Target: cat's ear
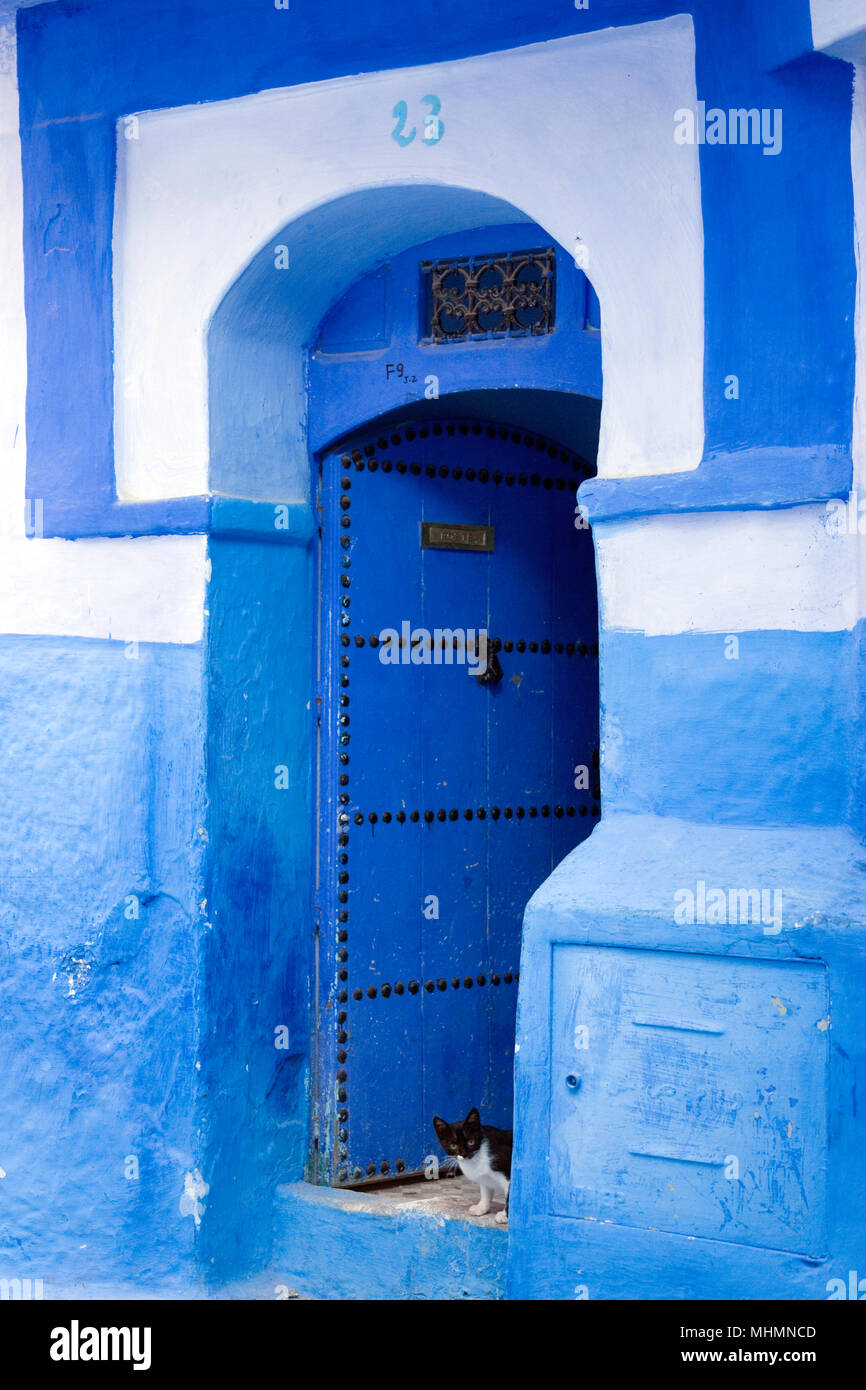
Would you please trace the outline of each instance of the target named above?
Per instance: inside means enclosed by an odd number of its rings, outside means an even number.
[[[464,1122],[464,1128],[481,1130],[481,1125],[480,1115],[477,1108],[473,1107],[467,1116]]]
[[[438,1116],[433,1116],[433,1124],[438,1137],[444,1143],[445,1139],[451,1135],[451,1126]]]

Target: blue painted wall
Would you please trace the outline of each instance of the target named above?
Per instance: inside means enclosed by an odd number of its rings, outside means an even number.
[[[270,519],[254,508],[213,539],[207,646],[148,648],[128,662],[122,644],[34,638],[0,638],[0,740],[6,751],[1,975],[16,1038],[0,1069],[5,1204],[0,1277],[44,1277],[48,1286],[202,1288],[264,1270],[274,1254],[271,1202],[276,1184],[300,1179],[307,1142],[307,1008],[313,952],[308,917],[313,575],[308,513],[295,512],[294,545],[274,545]],[[846,817],[863,833],[862,628],[852,640],[838,634],[744,634],[738,663],[724,663],[721,637],[604,636],[604,689],[623,714],[627,761],[604,785],[612,816],[551,880],[529,914],[519,1097],[523,1136],[546,1136],[551,1059],[547,1023],[551,937],[674,950],[669,898],[685,873],[786,874],[798,914],[821,922],[782,944],[792,957],[826,958],[836,999],[827,1260],[866,1261],[851,1215],[864,1201],[854,1087],[863,1053],[855,1027],[862,923],[845,897],[860,893],[859,848],[834,826]],[[275,86],[466,55],[681,11],[663,0],[612,0],[586,10],[514,0],[420,7],[408,25],[380,0],[362,6],[294,0],[288,15],[256,0],[84,1],[19,12],[28,350],[28,496],[44,498],[49,534],[212,528],[223,524],[205,501],[113,515],[111,251],[116,117],[130,111],[230,97]],[[708,468],[686,482],[590,484],[586,492],[613,516],[723,503],[787,504],[839,492],[850,476],[854,278],[849,140],[851,69],[809,56],[808,0],[695,4],[698,93],[709,105],[783,107],[784,152],[709,146],[701,150],[707,313],[705,397]],[[526,1148],[514,1196],[512,1293],[574,1298],[575,1271],[587,1267],[598,1297],[680,1297],[736,1291],[746,1263],[753,1295],[819,1297],[828,1272],[796,1256],[724,1254],[710,1267],[691,1245],[546,1220],[541,1144]],[[287,421],[274,417],[260,446],[216,418],[213,487],[261,498]],[[373,376],[382,359],[311,412],[314,445],[400,403]],[[232,314],[256,299],[255,262],[211,337],[215,380],[230,379]],[[539,363],[557,358],[557,342],[509,347],[516,385],[549,386]],[[190,1169],[210,1185],[202,1228],[178,1204]],[[598,363],[588,356],[555,380],[597,397]],[[451,385],[476,396],[494,383],[472,358]],[[315,1221],[282,1215],[276,1237],[308,1242]],[[317,285],[323,313],[348,288],[335,269]],[[689,950],[726,953],[740,938],[691,938]],[[344,382],[344,365],[313,359],[313,380]],[[734,822],[728,858],[716,824],[701,841],[694,821]],[[724,399],[727,375],[740,377],[739,400]],[[140,895],[140,919],[123,916],[129,894]],[[140,1157],[140,1179],[123,1177],[129,1154]],[[789,450],[766,481],[771,447]],[[758,958],[769,950],[761,938],[738,949]],[[307,473],[285,471],[298,498]],[[277,1050],[274,1029],[286,1025],[291,1043]],[[827,862],[823,877],[803,870],[812,858]],[[779,824],[810,827],[765,840]],[[288,767],[288,789],[275,788],[277,767]],[[420,192],[411,216],[429,215]]]
[[[860,621],[855,628],[851,640],[851,657],[854,668],[855,698],[855,711],[850,748],[853,771],[849,793],[850,821],[853,830],[862,838],[866,837],[866,623]]]
[[[862,844],[844,828],[698,825],[688,819],[606,812],[599,829],[561,864],[530,902],[525,922],[516,1078],[517,1145],[511,1207],[508,1297],[538,1299],[826,1299],[829,1281],[865,1264],[866,1244],[860,1213],[864,1196],[862,1080],[866,1063],[861,1015],[866,917]],[[709,885],[774,887],[781,895],[781,929],[743,921],[675,923],[676,893],[701,881]],[[642,1001],[628,998],[620,983],[623,966],[595,965],[572,990],[568,1009],[553,1007],[563,980],[557,953],[585,947],[611,962],[644,951],[668,951],[669,974],[660,984],[657,974]],[[583,1209],[568,1211],[548,1153],[556,1148],[563,1122],[587,1135],[573,1143],[570,1191]],[[584,1169],[582,1153],[601,1143],[620,1166],[620,1179],[606,1182]],[[634,1197],[634,1180],[661,1186],[653,1218],[639,1214]],[[594,1015],[590,1005],[598,970],[613,973],[606,1014]],[[632,1039],[632,1067],[605,1073],[606,1056]],[[794,979],[807,962],[814,988],[809,999]],[[774,1241],[757,1236],[768,1217],[783,1224]],[[722,1174],[729,1155],[742,1163],[737,1176]],[[712,1245],[690,1234],[710,1222]],[[714,990],[710,970],[721,966],[726,984]],[[748,970],[759,992],[746,1007]],[[786,1028],[781,1052],[771,1035]],[[574,1026],[589,1028],[584,1048]]]
[[[273,507],[263,529],[260,514],[219,516],[211,546],[210,620],[206,642],[189,647],[53,638],[0,637],[0,716],[3,873],[0,877],[0,975],[5,1036],[0,1082],[4,1209],[0,1233],[0,1278],[43,1278],[46,1297],[151,1292],[183,1297],[270,1268],[275,1185],[302,1177],[308,1146],[308,1012],[311,964],[310,732],[312,725],[312,518],[307,507],[295,510],[276,544]],[[209,1189],[202,1199],[201,1226],[181,1205],[187,1173],[200,1174]],[[138,1176],[126,1177],[130,1156],[138,1162]]]
[[[680,12],[683,6],[656,0],[621,0],[579,11],[560,4],[479,3],[469,16],[454,0],[414,15],[412,26],[396,24],[386,4],[322,8],[300,0],[286,13],[254,0],[200,0],[140,6],[129,0],[96,0],[19,11],[19,68],[24,159],[28,335],[28,496],[43,497],[60,533],[76,534],[80,513],[105,515],[113,493],[111,359],[111,260],[115,119],[130,111],[230,97],[256,90],[350,73],[449,58]],[[710,105],[784,108],[783,151],[768,159],[758,147],[704,146],[701,151],[708,337],[705,377],[708,450],[736,450],[764,445],[848,444],[852,427],[854,261],[849,145],[851,68],[842,63],[810,55],[809,2],[728,0],[692,7],[696,31],[698,95]],[[724,399],[724,378],[732,372],[741,378],[738,401]],[[129,523],[147,531],[155,519],[147,513]]]
[[[394,1208],[387,1200],[379,1204],[366,1194],[295,1183],[281,1186],[277,1198],[274,1277],[280,1285],[298,1288],[313,1296],[331,1300],[494,1300],[504,1297],[509,1235],[501,1226],[444,1218],[439,1213]]]
[[[783,109],[783,147],[779,156],[764,156],[758,148],[727,145],[701,147],[702,202],[706,242],[705,265],[706,338],[705,371],[706,451],[740,450],[768,445],[800,446],[850,442],[853,380],[853,317],[855,270],[850,232],[853,214],[849,144],[852,68],[819,54],[777,65],[809,49],[807,6],[734,0],[695,7],[697,94],[710,107]],[[739,400],[725,399],[725,378],[731,373],[739,376]]]
[[[271,1255],[273,1203],[276,1183],[302,1178],[309,1142],[309,1008],[314,961],[312,928],[311,739],[317,712],[312,696],[314,585],[311,513],[298,507],[285,545],[266,538],[215,538],[211,544],[212,580],[209,599],[208,676],[207,836],[213,848],[207,867],[208,929],[201,946],[203,1093],[200,1111],[203,1169],[210,1184],[209,1219],[202,1228],[204,1268],[209,1282],[220,1283],[266,1267]]]
[[[203,653],[200,647],[138,646],[136,659],[122,642],[3,636],[0,640],[0,804],[3,808],[0,892],[0,980],[3,1050],[0,1083],[3,1214],[0,1230],[0,1278],[43,1278],[46,1298],[83,1289],[186,1288],[194,1276],[195,1223],[178,1210],[186,1173],[200,1165],[196,1119],[200,1033],[197,1009],[200,975],[204,776]],[[127,1157],[138,1158],[139,1178],[126,1178]]]
[[[848,817],[852,769],[858,766],[852,721],[858,698],[854,661],[854,640],[848,632],[749,631],[739,634],[682,634],[661,637],[610,631],[602,635],[602,698],[615,700],[617,731],[623,747],[604,769],[605,806],[611,810],[672,815],[703,821],[759,825],[840,824]],[[736,636],[736,649],[727,641]]]

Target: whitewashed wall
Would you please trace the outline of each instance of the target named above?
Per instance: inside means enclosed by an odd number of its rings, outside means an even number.
[[[862,62],[866,57],[866,9],[862,0],[810,0],[813,47],[849,61]]]

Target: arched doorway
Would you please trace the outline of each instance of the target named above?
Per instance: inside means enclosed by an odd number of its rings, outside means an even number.
[[[580,482],[595,472],[601,394],[600,309],[585,273],[534,224],[525,221],[470,228],[418,244],[372,266],[330,306],[314,336],[307,363],[309,440],[316,457],[320,538],[318,654],[320,717],[316,756],[316,1097],[310,1171],[316,1181],[344,1185],[386,1182],[419,1173],[439,1151],[431,1117],[460,1118],[477,1105],[486,1123],[512,1128],[512,1076],[522,917],[527,900],[565,854],[589,833],[598,816],[598,623],[593,544],[574,498]]]
[[[544,435],[488,420],[423,416],[401,427],[382,422],[320,458],[321,580],[321,723],[318,756],[318,1047],[315,1169],[318,1179],[351,1185],[419,1173],[436,1145],[431,1116],[461,1117],[477,1105],[485,1122],[511,1129],[513,1054],[522,920],[525,903],[558,862],[589,833],[599,814],[597,608],[592,540],[576,512],[574,494],[594,465]]]
[[[236,762],[214,757],[211,782],[228,815],[227,842],[252,850],[222,857],[213,899],[255,903],[255,915],[282,970],[279,1008],[287,1045],[281,1080],[288,1101],[278,1110],[281,1146],[292,1145],[286,1166],[316,1183],[366,1184],[412,1173],[438,1147],[422,1094],[413,1152],[404,1136],[367,1140],[350,1156],[356,1077],[348,1006],[360,984],[351,976],[360,955],[340,914],[354,907],[339,896],[360,891],[364,878],[336,856],[353,851],[337,842],[332,813],[361,814],[350,784],[333,783],[333,802],[325,806],[327,776],[350,776],[323,749],[332,710],[339,716],[341,692],[321,643],[329,615],[348,596],[339,578],[323,603],[317,567],[329,537],[319,476],[359,475],[342,467],[343,443],[376,451],[381,431],[415,428],[414,450],[437,422],[467,425],[461,447],[475,447],[474,425],[498,432],[495,446],[527,461],[522,465],[425,458],[421,470],[466,469],[519,477],[517,483],[487,483],[491,495],[556,498],[570,539],[557,554],[577,584],[576,551],[585,552],[578,586],[596,598],[592,543],[576,510],[574,487],[595,471],[601,416],[601,340],[599,310],[590,283],[569,252],[520,212],[475,194],[408,189],[402,219],[389,224],[390,250],[377,243],[362,264],[352,216],[357,203],[369,211],[374,195],[343,200],[282,231],[276,251],[289,250],[290,276],[277,269],[274,246],[256,256],[221,303],[210,328],[212,475],[221,492],[237,490],[239,472],[260,497],[295,499],[280,507],[257,503],[264,530],[282,545],[257,549],[255,563],[230,545],[214,541],[211,629],[225,656],[232,690],[239,682],[238,652],[228,635],[254,611],[258,649],[244,641],[242,667],[255,682],[256,712],[267,735],[253,743],[263,765],[255,771],[278,791],[264,827],[236,799]],[[384,974],[369,951],[380,984],[364,981],[363,999],[382,1004],[381,984],[407,986],[387,1002],[415,1000],[407,985],[418,980],[420,1003],[510,996],[510,1021],[491,1021],[503,1042],[491,1041],[485,1015],[477,1047],[497,1062],[501,1084],[479,1097],[484,1119],[509,1124],[520,929],[524,904],[555,864],[594,824],[595,744],[568,750],[565,763],[574,794],[529,788],[472,807],[439,798],[404,810],[447,811],[499,807],[501,818],[473,816],[472,826],[525,831],[530,824],[560,838],[556,852],[514,890],[509,964],[496,957],[471,970],[436,966],[436,973]],[[430,343],[421,320],[420,264],[438,256],[518,253],[541,247],[556,260],[555,311],[551,331]],[[591,675],[590,718],[598,720],[596,627],[560,638],[533,631],[497,633],[487,622],[490,639],[526,646],[519,658],[585,665]],[[373,1115],[412,1090],[387,1047],[365,1063],[381,1098],[370,1102]],[[270,899],[251,892],[250,864],[256,872],[266,843]],[[432,885],[415,905],[414,922],[437,895],[440,915],[422,919],[431,930],[443,922],[442,892]],[[244,685],[234,712],[244,741],[254,713]],[[497,708],[503,701],[473,684],[465,667],[441,668],[454,676]],[[543,565],[551,565],[548,537],[537,527],[535,544],[525,548]],[[377,822],[372,839],[379,849],[384,828],[430,829],[430,822]],[[507,884],[509,866],[487,863],[485,883]],[[447,1079],[453,1030],[441,1040],[439,1076]],[[366,470],[363,477],[406,481],[391,456],[392,472]],[[540,652],[541,643],[560,641],[576,652]],[[357,280],[350,281],[343,258],[349,243]],[[481,629],[482,618],[435,625]],[[300,273],[314,246],[318,257],[308,276]],[[456,1103],[456,1091],[435,1105],[441,1111]],[[383,802],[363,811],[397,813]],[[422,547],[415,515],[415,558]],[[583,816],[578,793],[589,791]],[[436,241],[418,241],[421,228]]]

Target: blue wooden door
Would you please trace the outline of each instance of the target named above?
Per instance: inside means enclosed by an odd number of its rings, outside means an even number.
[[[526,902],[560,859],[590,832],[599,813],[597,617],[593,548],[589,532],[575,526],[575,491],[589,469],[569,452],[527,433],[475,421],[438,422],[393,431],[322,459],[319,502],[322,527],[317,919],[318,923],[317,1100],[314,1169],[317,1181],[351,1183],[421,1171],[426,1155],[438,1152],[431,1117],[460,1118],[477,1104],[486,1123],[511,1128],[513,1051],[522,918]]]

